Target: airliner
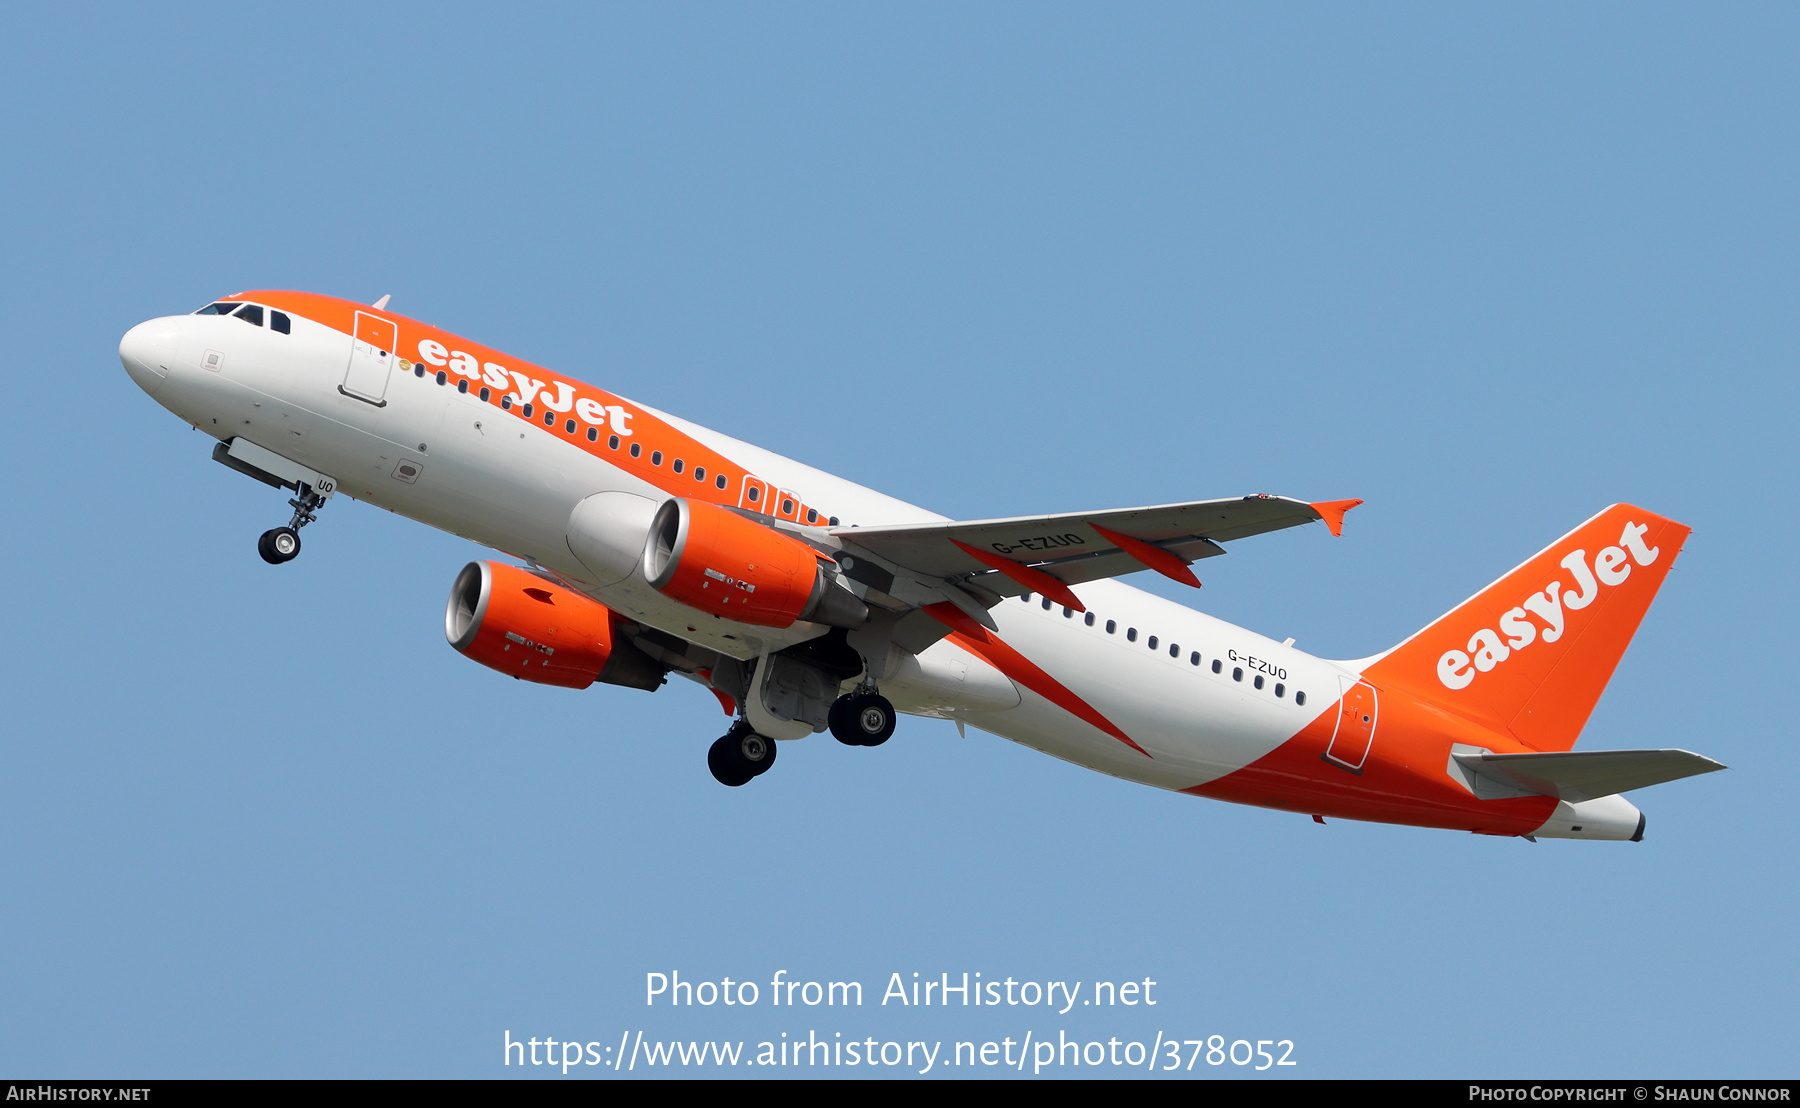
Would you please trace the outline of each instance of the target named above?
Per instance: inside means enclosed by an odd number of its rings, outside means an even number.
[[[250,291],[132,327],[119,344],[124,370],[155,401],[214,439],[213,459],[290,496],[290,519],[259,538],[261,558],[278,566],[300,554],[301,533],[338,494],[369,502],[511,556],[466,564],[451,581],[444,634],[456,652],[514,679],[581,690],[597,683],[654,692],[675,676],[711,691],[731,724],[707,750],[708,769],[721,784],[739,788],[772,768],[781,746],[826,731],[848,746],[879,747],[894,733],[898,713],[954,721],[1112,776],[1173,791],[1308,815],[1536,838],[1641,840],[1646,817],[1621,793],[1726,767],[1682,749],[1573,750],[1584,724],[1689,534],[1688,527],[1636,506],[1612,504],[1399,645],[1363,660],[1324,660],[1116,580],[1146,570],[1198,587],[1195,566],[1240,538],[1320,522],[1336,536],[1357,500],[1311,501],[1261,494],[1153,506],[966,521],[949,519],[388,310],[386,295],[372,305],[294,291]]]

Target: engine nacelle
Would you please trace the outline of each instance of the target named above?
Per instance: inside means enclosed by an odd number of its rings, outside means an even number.
[[[654,516],[643,552],[643,574],[652,587],[664,595],[702,611],[747,624],[785,628],[802,619],[851,629],[862,626],[869,618],[868,608],[847,590],[837,585],[824,557],[805,544],[778,531],[710,503],[674,498],[664,503]]]
[[[586,688],[596,680],[652,690],[663,684],[663,668],[620,635],[617,617],[600,603],[513,566],[494,562],[473,562],[464,567],[453,585],[446,609],[446,638],[460,653],[492,669],[523,680],[571,688]]]

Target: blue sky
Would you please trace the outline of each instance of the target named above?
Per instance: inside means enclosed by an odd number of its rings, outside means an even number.
[[[1780,703],[1795,671],[1796,11],[1790,6],[793,6],[138,8],[13,4],[0,13],[1,309],[18,386],[0,448],[7,635],[0,649],[0,1072],[38,1076],[504,1076],[502,1037],[897,1040],[1291,1038],[1299,1076],[1791,1075],[1796,1034],[1794,726]],[[1387,648],[1609,502],[1636,502],[1695,530],[1583,737],[1583,748],[1685,746],[1733,769],[1633,794],[1650,819],[1643,844],[1527,842],[1307,818],[1196,800],[1111,780],[945,723],[909,719],[879,751],[806,740],[749,789],[721,789],[703,767],[724,718],[702,690],[535,689],[473,666],[442,643],[440,605],[473,546],[360,503],[332,502],[293,565],[264,566],[254,538],[287,517],[279,495],[208,461],[208,442],[135,389],[115,358],[126,328],[245,287],[290,287],[373,301],[923,505],[965,519],[1266,492],[1365,501],[1336,541],[1318,527],[1245,541],[1206,566],[1204,592],[1134,582],[1331,658]],[[1157,980],[1155,1008],[907,1010],[875,1002],[890,977],[971,973],[990,980]],[[646,1008],[646,973],[863,982],[860,1009]]]

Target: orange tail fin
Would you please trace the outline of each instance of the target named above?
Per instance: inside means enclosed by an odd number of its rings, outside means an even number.
[[[1691,529],[1631,505],[1614,504],[1380,658],[1364,672],[1375,685],[1399,688],[1515,738],[1538,751],[1570,750]]]

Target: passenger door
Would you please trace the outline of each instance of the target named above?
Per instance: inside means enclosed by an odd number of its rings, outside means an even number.
[[[1359,775],[1371,747],[1378,716],[1378,700],[1375,688],[1363,682],[1352,683],[1348,678],[1339,678],[1343,690],[1339,703],[1338,719],[1331,742],[1325,754],[1325,758]]]
[[[392,322],[359,310],[355,315],[353,342],[345,379],[339,390],[344,394],[381,407],[386,405],[385,394],[395,356],[396,326]]]

